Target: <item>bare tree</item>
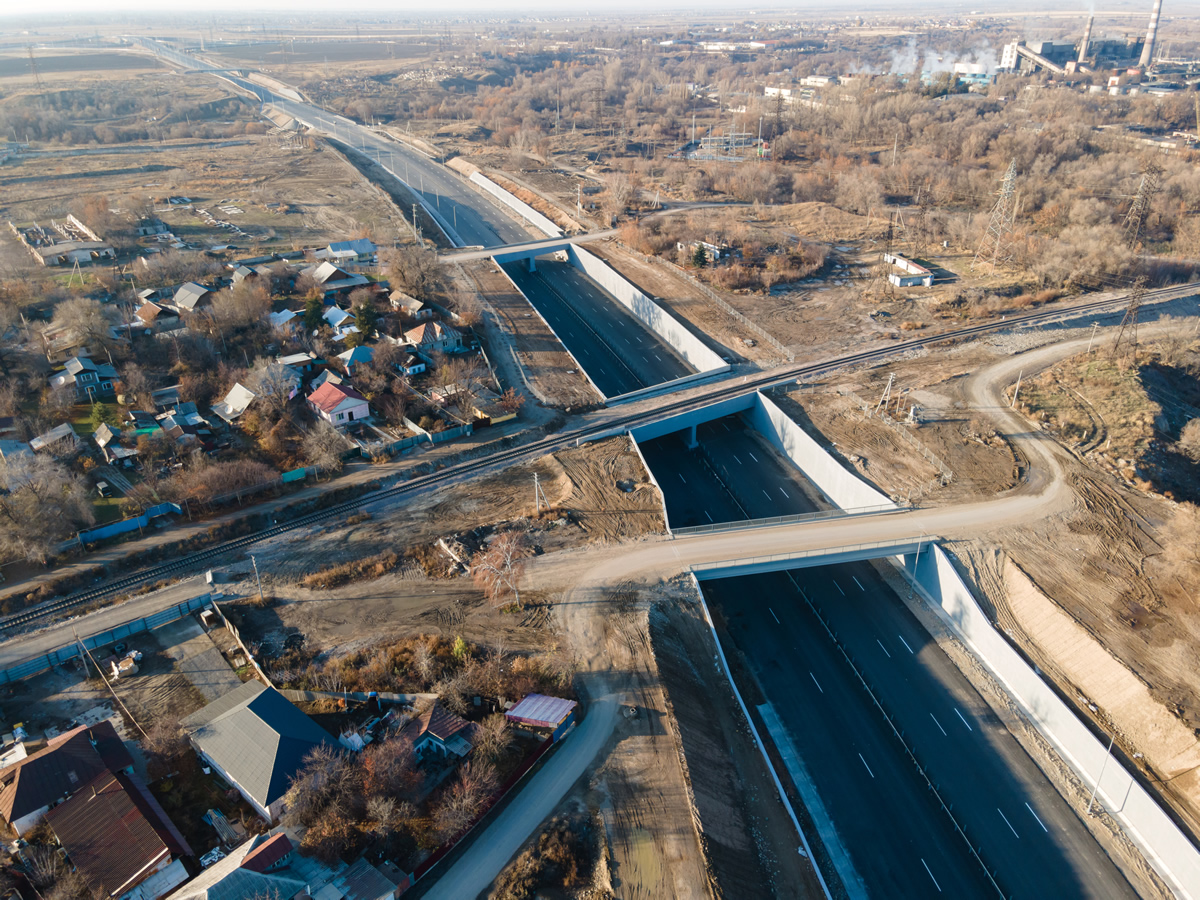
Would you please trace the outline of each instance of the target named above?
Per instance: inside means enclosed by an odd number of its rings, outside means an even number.
[[[532,553],[528,538],[522,532],[508,531],[495,536],[485,549],[476,554],[472,562],[472,577],[483,590],[488,600],[495,606],[505,605],[510,596],[519,609],[521,605],[519,589],[525,569],[525,561]]]
[[[53,325],[70,331],[79,342],[89,345],[107,346],[112,342],[109,331],[111,323],[106,310],[99,301],[88,297],[76,297],[60,302],[54,310]]]
[[[406,293],[419,300],[428,300],[437,294],[443,286],[445,279],[444,265],[438,261],[436,252],[418,247],[401,247],[401,248],[381,250],[379,254],[381,266],[395,284]]]
[[[475,752],[485,759],[493,763],[500,759],[512,744],[513,736],[504,715],[500,713],[494,713],[486,718],[479,726],[475,734],[474,743]]]
[[[273,421],[281,420],[287,414],[290,401],[297,388],[297,380],[294,371],[279,362],[266,358],[262,358],[257,361],[248,374],[245,386],[256,394],[260,411],[265,417]]]
[[[323,472],[336,473],[342,469],[342,456],[349,448],[348,442],[332,425],[324,420],[318,420],[309,431],[301,444],[305,459],[309,464],[320,468]]]
[[[0,534],[0,547],[5,555],[44,561],[53,551],[56,545],[94,518],[85,482],[48,454],[40,454],[11,456],[0,460]]]
[[[496,782],[495,769],[478,761],[472,761],[462,765],[454,782],[443,794],[433,813],[434,824],[443,839],[460,833],[480,815],[484,802],[495,788]]]
[[[435,661],[427,640],[422,639],[416,643],[413,649],[413,665],[417,672],[424,682],[429,683],[432,679],[434,672],[434,665]]]

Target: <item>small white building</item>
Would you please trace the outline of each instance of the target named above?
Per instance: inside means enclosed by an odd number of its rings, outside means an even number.
[[[308,397],[309,405],[318,416],[338,428],[344,427],[351,422],[368,418],[371,414],[368,401],[355,388],[343,383],[335,383],[328,380]]]

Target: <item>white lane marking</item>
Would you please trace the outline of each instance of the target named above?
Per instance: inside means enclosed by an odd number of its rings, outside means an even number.
[[[886,648],[878,638],[877,642],[885,654],[890,660],[891,656],[889,652],[888,652]]]
[[[915,655],[915,654],[911,647],[907,643],[901,635],[897,635],[898,637],[911,654]]]
[[[1020,837],[1007,818],[1001,810],[997,807],[997,811],[1015,837],[1019,838]]]
[[[852,578],[855,582],[855,584],[859,587],[861,591],[865,592],[865,589],[854,575]]]
[[[686,479],[682,475],[681,473],[677,473],[679,476],[682,482],[686,484]]]
[[[642,343],[641,338],[636,335],[635,334],[635,338],[638,342],[640,344]]]
[[[934,877],[925,860],[921,858],[922,865],[923,865],[927,873],[933,882],[935,886],[939,893],[943,892],[940,887],[940,886]]]
[[[781,624],[780,620],[778,618],[771,608],[769,607],[768,609],[772,616],[775,620],[777,624]]]
[[[631,342],[627,339],[629,338],[625,338],[626,343],[631,345]]]
[[[788,495],[786,491],[781,487],[780,486],[780,490],[786,498],[790,499],[790,495]]]
[[[737,461],[739,465],[743,464],[741,460],[735,455],[737,454],[732,454],[735,460]]]
[[[841,589],[839,584],[834,580],[831,579],[832,582],[842,596],[845,596],[845,592]]]
[[[858,753],[859,757],[865,767],[872,778],[875,777],[869,766],[866,762],[861,753]]]
[[[940,724],[934,715],[930,713],[931,718],[932,718],[937,726],[944,736],[948,736],[944,729]]]
[[[1032,808],[1027,801],[1025,804],[1027,808],[1041,827],[1042,827],[1044,832],[1048,833],[1048,830],[1040,818]]]
[[[810,670],[810,676],[818,688],[818,689],[823,695],[823,690],[820,685],[815,678],[815,676]]]
[[[764,490],[762,491],[769,501],[771,499],[769,494]]]
[[[728,424],[723,422],[723,426],[727,431],[731,431],[732,430]]]
[[[750,456],[755,463],[759,462],[759,460],[755,457],[753,453],[748,451],[748,452]]]
[[[714,521],[711,516],[708,512],[709,511],[705,510],[705,514],[711,524]]]
[[[661,357],[660,357],[656,354],[654,354],[656,358],[659,362],[662,362]]]
[[[967,727],[969,731],[973,731],[973,729],[970,725],[965,719],[957,708],[955,708],[955,712],[958,716],[964,725]]]

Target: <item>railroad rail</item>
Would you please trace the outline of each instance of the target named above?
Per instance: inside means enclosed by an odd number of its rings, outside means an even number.
[[[551,436],[519,447],[503,450],[354,499],[188,555],[177,560],[152,567],[0,620],[0,634],[51,616],[199,566],[206,561],[253,544],[351,512],[361,507],[411,494],[436,485],[568,446],[744,393],[781,386],[802,377],[818,375],[856,364],[873,362],[930,345],[969,338],[1016,327],[1035,325],[1092,313],[1115,311],[1128,301],[1122,296],[1056,309],[1020,315],[846,355],[829,360],[778,369],[735,384],[718,384],[710,392]],[[1179,299],[1197,291],[1195,286],[1178,286],[1147,292],[1142,303]]]

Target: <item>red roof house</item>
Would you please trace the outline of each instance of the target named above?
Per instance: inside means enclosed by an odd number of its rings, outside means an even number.
[[[336,427],[342,427],[352,421],[368,418],[371,414],[368,402],[357,390],[347,384],[327,381],[308,396],[308,403],[315,413]]]

